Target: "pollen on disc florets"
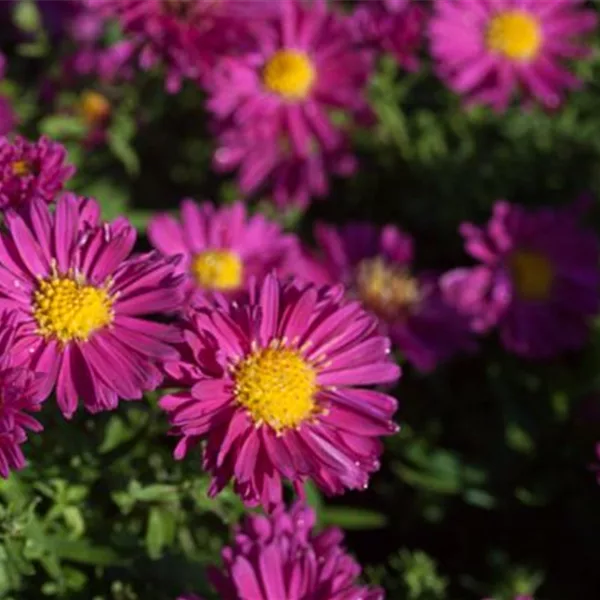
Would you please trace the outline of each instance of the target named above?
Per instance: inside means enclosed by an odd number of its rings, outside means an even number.
[[[192,273],[198,285],[203,288],[212,290],[227,291],[239,288],[243,280],[243,265],[241,259],[238,254],[230,250],[224,249],[205,250],[196,255],[192,261]]]
[[[310,58],[303,52],[296,50],[280,50],[273,55],[264,67],[263,74],[263,81],[266,88],[270,91],[290,100],[298,100],[306,98],[310,92],[316,79],[316,70]]]
[[[529,60],[535,58],[542,44],[542,32],[538,20],[525,11],[517,10],[503,11],[492,18],[488,27],[486,35],[486,44],[489,49],[513,60]]]
[[[517,295],[524,300],[544,300],[549,297],[554,280],[554,270],[552,265],[548,258],[539,252],[528,250],[517,250],[509,257],[509,267],[510,271]]]
[[[102,288],[87,284],[82,276],[70,272],[66,275],[60,275],[55,271],[50,277],[39,280],[37,290],[33,293],[32,311],[38,327],[38,333],[47,338],[53,338],[63,343],[74,341],[87,341],[94,332],[111,325],[114,319],[113,303],[115,298],[109,292],[110,280]]]
[[[356,273],[356,287],[360,298],[366,306],[382,317],[390,318],[399,316],[409,310],[419,301],[420,293],[418,281],[404,268],[388,264],[383,257],[376,257],[371,259],[365,259],[358,265]]]
[[[257,349],[238,363],[233,370],[235,385],[235,397],[238,403],[247,409],[255,424],[259,425],[265,423],[279,432],[286,429],[297,427],[316,413],[317,409],[315,397],[318,391],[316,370],[297,350],[273,344],[271,346]]]

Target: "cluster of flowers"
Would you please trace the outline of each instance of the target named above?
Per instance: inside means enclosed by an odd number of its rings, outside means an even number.
[[[536,101],[551,109],[561,104],[563,90],[577,88],[581,82],[566,68],[569,61],[586,57],[591,50],[579,40],[597,26],[597,13],[584,7],[585,0],[557,0],[549,3],[536,0],[365,0],[349,3],[320,0],[100,0],[42,0],[39,5],[48,28],[54,36],[66,29],[78,43],[75,55],[65,62],[81,73],[93,73],[102,80],[131,75],[137,70],[164,69],[167,90],[177,92],[185,79],[200,85],[207,94],[206,104],[216,142],[214,169],[223,172],[235,171],[243,195],[265,192],[279,205],[306,205],[312,198],[327,195],[329,175],[345,176],[354,172],[357,163],[348,137],[353,124],[368,123],[373,117],[365,94],[378,53],[392,54],[403,69],[416,70],[419,66],[419,53],[426,47],[439,79],[470,103],[483,103],[503,112],[518,94],[526,104]],[[107,47],[101,39],[105,23],[119,23],[124,39]]]
[[[254,518],[238,536],[235,549],[228,552],[230,572],[214,579],[224,597],[237,598],[235,586],[248,587],[255,576],[251,597],[364,597],[364,588],[354,582],[361,569],[341,549],[339,531],[311,535],[312,512],[300,506],[287,515],[282,498],[283,481],[290,481],[301,495],[304,481],[311,479],[329,495],[366,487],[383,448],[379,438],[398,431],[392,419],[397,403],[390,395],[364,386],[395,383],[401,371],[390,356],[390,342],[377,328],[377,320],[356,301],[346,300],[342,286],[321,286],[270,272],[294,253],[296,241],[261,216],[248,217],[241,203],[219,211],[187,201],[183,204],[184,226],[159,215],[151,227],[150,238],[167,252],[132,253],[137,234],[125,217],[102,223],[98,202],[62,191],[71,171],[61,146],[43,138],[34,143],[0,138],[0,180],[4,225],[0,238],[0,338],[2,362],[0,369],[0,475],[25,466],[21,447],[30,431],[40,431],[41,424],[31,416],[54,391],[62,414],[70,420],[80,401],[90,413],[116,409],[120,400],[140,400],[145,392],[163,385],[181,390],[164,396],[159,404],[169,416],[179,442],[174,453],[178,459],[204,439],[203,467],[212,477],[211,496],[230,483],[248,506],[262,505],[272,518]],[[276,555],[282,570],[270,563],[268,578],[248,571],[248,554]],[[380,591],[368,591],[368,598],[381,598]]]
[[[156,215],[147,229],[153,252],[132,254],[137,234],[125,217],[103,223],[97,201],[62,191],[73,171],[61,146],[43,137],[36,142],[0,137],[0,207],[5,221],[0,236],[0,344],[0,475],[25,465],[21,447],[29,431],[40,431],[40,424],[30,416],[54,390],[62,415],[71,419],[80,401],[90,413],[116,409],[120,400],[136,400],[161,386],[177,389],[159,400],[178,440],[173,456],[178,460],[203,441],[203,467],[212,477],[209,493],[216,496],[230,481],[246,505],[266,508],[272,521],[252,517],[225,555],[228,577],[214,576],[225,597],[236,597],[236,586],[254,586],[267,598],[303,596],[301,586],[340,586],[339,598],[366,597],[353,583],[358,568],[340,549],[338,532],[310,536],[310,513],[300,505],[287,514],[283,506],[283,482],[290,482],[300,497],[309,478],[328,495],[367,487],[370,474],[379,469],[381,437],[395,433],[396,400],[384,391],[398,380],[401,370],[391,356],[392,343],[417,369],[428,370],[457,351],[475,349],[473,336],[497,326],[505,348],[525,357],[544,358],[584,345],[590,320],[600,309],[600,250],[597,236],[579,223],[586,198],[567,209],[543,209],[533,212],[499,201],[486,228],[462,224],[467,250],[480,264],[439,274],[412,273],[413,239],[393,226],[379,228],[362,222],[335,228],[320,224],[314,229],[318,248],[309,248],[260,214],[249,215],[241,202],[220,208],[184,199],[180,221],[167,214]],[[305,567],[289,568],[280,548],[319,566],[312,579],[296,581]],[[257,557],[277,555],[282,567],[264,574]],[[332,568],[340,578],[326,578]]]

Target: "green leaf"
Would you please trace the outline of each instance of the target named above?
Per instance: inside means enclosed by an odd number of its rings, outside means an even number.
[[[115,157],[121,161],[127,172],[131,175],[138,175],[140,168],[139,159],[129,140],[121,136],[117,133],[110,131],[107,137],[108,146]]]
[[[56,555],[62,559],[84,564],[100,566],[107,566],[118,565],[123,566],[123,558],[118,555],[115,551],[108,547],[94,546],[87,540],[69,540],[59,535],[48,537],[48,546]]]
[[[41,120],[39,124],[40,133],[52,138],[58,140],[68,137],[82,138],[87,132],[87,126],[79,117],[67,115],[51,115]]]
[[[375,511],[351,507],[323,507],[320,514],[323,524],[333,525],[350,530],[357,530],[381,528],[387,524],[387,520],[386,516]]]
[[[161,555],[163,547],[166,543],[166,528],[163,511],[157,507],[152,507],[149,514],[145,540],[148,554],[153,559],[158,559]]]

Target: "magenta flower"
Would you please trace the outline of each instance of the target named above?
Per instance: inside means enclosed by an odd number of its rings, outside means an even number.
[[[380,327],[392,340],[408,361],[421,371],[431,371],[439,363],[459,351],[474,349],[474,343],[468,327],[468,321],[443,299],[436,276],[429,273],[416,274],[412,272],[413,252],[413,239],[391,225],[380,229],[368,223],[352,223],[338,229],[320,224],[315,228],[315,235],[321,254],[318,258],[307,256],[297,263],[295,273],[303,279],[323,283],[343,283],[351,296],[357,298],[380,319]]]
[[[66,151],[63,146],[44,137],[35,142],[30,142],[21,137],[17,137],[11,141],[6,138],[0,138],[0,209],[4,210],[10,207],[16,207],[29,203],[32,199],[37,197],[47,203],[52,203],[63,189],[65,182],[75,173],[75,168],[66,162]]]
[[[276,205],[283,208],[291,204],[302,208],[307,207],[313,197],[325,197],[329,190],[329,175],[347,177],[356,171],[356,160],[345,141],[340,146],[330,150],[322,149],[318,152],[314,151],[305,156],[297,154],[281,136],[281,132],[277,126],[262,123],[258,126],[238,128],[224,128],[217,135],[217,150],[214,155],[213,168],[219,172],[229,172],[239,168],[237,182],[243,195],[251,195],[263,189],[268,190],[271,198]]]
[[[343,546],[343,532],[336,528],[328,528],[317,534],[312,531],[315,523],[315,514],[313,510],[298,503],[287,513],[284,506],[278,506],[271,516],[248,515],[243,523],[236,528],[234,543],[222,551],[224,567],[223,572],[214,568],[209,571],[209,576],[221,600],[299,600],[303,599],[344,600],[383,600],[384,594],[380,588],[370,588],[356,582],[362,571],[358,563],[348,554]]]
[[[261,215],[248,216],[244,205],[240,202],[217,209],[210,201],[198,204],[188,199],[181,202],[181,222],[167,214],[161,214],[154,217],[148,227],[148,236],[153,246],[166,257],[180,255],[184,258],[177,264],[177,272],[185,276],[188,298],[192,305],[203,300],[207,292],[217,291],[234,295],[244,289],[251,277],[261,279],[275,268],[282,274],[290,271],[289,263],[294,260],[298,244],[295,236],[284,234],[280,226]]]
[[[214,115],[220,140],[215,162],[225,169],[240,165],[243,190],[255,190],[268,179],[280,164],[304,164],[313,179],[306,187],[320,194],[325,189],[327,172],[323,167],[331,158],[346,155],[347,137],[345,131],[332,120],[332,113],[341,111],[354,120],[364,120],[371,115],[366,99],[365,88],[372,66],[371,53],[357,47],[347,23],[340,15],[329,10],[325,1],[282,0],[281,17],[257,25],[251,32],[254,42],[250,47],[222,60],[206,83],[209,94],[208,109]],[[286,176],[302,175],[301,168]],[[286,201],[299,203],[293,195]],[[291,190],[301,186],[292,181]],[[279,173],[278,180],[285,178]]]
[[[219,55],[243,40],[248,21],[259,21],[278,12],[278,1],[265,2],[261,0],[222,0],[216,1],[196,0],[87,0],[101,15],[118,21],[126,37],[126,41],[119,54],[135,60],[142,70],[150,70],[163,65],[166,69],[166,87],[171,92],[178,92],[183,79],[200,79],[213,64]]]
[[[480,333],[497,325],[503,346],[521,356],[540,359],[553,357],[565,351],[581,348],[587,340],[590,321],[600,309],[599,244],[597,234],[579,224],[583,205],[564,209],[540,209],[529,212],[519,206],[500,201],[495,204],[491,221],[483,228],[466,223],[461,226],[467,252],[482,264],[474,267],[457,269],[445,275],[442,284],[446,298],[471,320],[472,328]]]
[[[328,494],[342,493],[345,488],[362,489],[367,485],[369,474],[379,468],[378,458],[382,449],[379,437],[398,431],[391,419],[396,407],[395,399],[381,392],[364,389],[365,385],[393,383],[401,373],[389,355],[389,340],[377,334],[377,322],[355,302],[344,302],[342,288],[319,288],[281,282],[269,274],[261,285],[251,282],[246,302],[228,302],[222,298],[218,307],[202,309],[191,315],[185,329],[181,360],[166,364],[166,371],[183,390],[163,397],[159,405],[169,414],[174,434],[181,438],[175,450],[175,458],[180,459],[202,439],[206,440],[203,465],[213,478],[209,493],[213,497],[233,478],[236,491],[248,505],[272,506],[282,500],[282,479],[291,480],[299,493],[304,481],[310,478]]]
[[[418,52],[423,42],[425,25],[428,14],[424,7],[424,3],[414,0],[362,0],[356,7],[350,19],[357,43],[366,47],[371,47],[381,52],[390,53],[402,67],[410,71],[416,71],[419,66]]]
[[[22,469],[26,463],[21,446],[27,439],[27,430],[38,432],[43,429],[40,423],[27,413],[40,411],[43,398],[40,392],[42,377],[26,369],[14,368],[11,356],[11,350],[14,342],[15,322],[14,315],[9,316],[5,313],[0,316],[0,347],[1,351],[0,364],[0,476],[6,479],[11,471]]]
[[[582,8],[585,0],[556,0],[549,2],[533,0],[439,0],[434,3],[434,12],[429,29],[432,53],[439,75],[452,90],[467,97],[470,102],[489,104],[498,111],[506,110],[516,90],[521,90],[526,98],[535,98],[548,108],[560,105],[562,90],[577,88],[581,82],[563,66],[566,60],[586,57],[591,49],[579,42],[579,37],[590,32],[598,25],[596,12]]]
[[[140,399],[145,391],[155,389],[162,381],[161,361],[174,358],[176,352],[169,343],[179,340],[179,334],[172,327],[150,321],[144,315],[175,311],[181,303],[180,277],[171,273],[179,258],[162,259],[157,253],[129,256],[137,238],[133,228],[123,217],[109,224],[99,222],[99,205],[95,201],[64,194],[57,202],[54,213],[39,197],[31,200],[20,213],[10,210],[5,215],[6,230],[0,234],[0,310],[16,310],[20,324],[12,354],[16,365],[44,374],[43,389],[45,398],[55,385],[59,407],[67,419],[74,415],[79,399],[90,412],[114,409],[120,398],[127,400]]]

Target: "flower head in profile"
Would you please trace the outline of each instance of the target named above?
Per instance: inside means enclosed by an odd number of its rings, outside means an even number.
[[[384,600],[383,590],[362,585],[358,581],[361,571],[360,565],[348,554],[343,546],[343,532],[336,528],[328,528],[319,533],[313,531],[315,520],[315,511],[297,502],[288,512],[282,504],[270,516],[248,515],[243,523],[237,527],[233,544],[222,551],[223,570],[211,569],[209,576],[221,600],[249,599],[254,600],[298,600],[302,599],[353,600]]]
[[[428,13],[424,8],[425,3],[415,0],[363,0],[355,4],[355,8],[350,18],[355,37],[358,44],[391,54],[402,67],[410,71],[418,70],[419,62],[417,54],[423,43],[425,26]]]
[[[246,0],[242,3],[237,0],[87,0],[102,16],[118,21],[126,38],[118,54],[121,60],[125,54],[131,60],[135,60],[141,69],[148,70],[163,66],[166,70],[166,88],[172,92],[178,91],[183,79],[201,79],[222,53],[242,43],[248,22],[260,21],[276,13],[278,9],[278,1]]]
[[[120,398],[127,400],[140,399],[145,391],[154,389],[163,381],[159,362],[177,355],[171,344],[179,339],[179,334],[172,327],[152,321],[146,316],[175,311],[181,303],[181,277],[172,273],[178,258],[165,259],[156,252],[130,256],[136,237],[135,230],[126,219],[120,218],[111,223],[102,223],[99,218],[99,206],[95,201],[65,194],[57,202],[54,213],[40,198],[35,198],[19,211],[8,210],[5,216],[5,229],[0,235],[0,309],[15,311],[19,325],[11,355],[16,365],[43,374],[43,396],[47,397],[55,386],[59,407],[68,419],[74,414],[79,400],[91,412],[114,409]]]
[[[40,392],[42,377],[27,369],[14,367],[12,363],[11,350],[14,342],[15,322],[14,315],[5,313],[0,316],[0,476],[7,478],[11,471],[22,469],[25,465],[25,459],[21,447],[27,439],[27,431],[38,432],[42,430],[42,425],[28,413],[40,411],[43,398]]]
[[[347,154],[347,132],[332,119],[332,112],[343,112],[349,121],[363,121],[371,116],[366,97],[366,86],[372,67],[372,53],[357,47],[347,22],[322,0],[282,0],[280,17],[264,22],[252,29],[253,42],[248,48],[220,61],[206,84],[209,96],[207,105],[215,120],[221,142],[216,154],[216,163],[229,168],[239,165],[245,188],[254,190],[267,181],[282,163],[290,165],[296,162],[307,166],[312,180],[306,186],[317,193],[324,191],[328,173],[324,168],[332,157]],[[287,178],[299,177],[297,182],[287,181],[287,188],[300,187],[301,169],[292,169]],[[290,194],[287,202],[300,203]],[[283,174],[277,174],[277,183],[281,184]],[[261,157],[262,147],[266,147],[265,155]]]
[[[472,349],[474,344],[466,319],[444,301],[438,285],[438,277],[430,273],[414,273],[413,239],[392,225],[380,228],[368,223],[351,223],[338,228],[319,224],[315,229],[315,236],[320,253],[316,257],[308,255],[297,263],[296,274],[302,278],[320,283],[342,282],[347,288],[349,295],[358,299],[379,318],[381,328],[391,339],[408,361],[421,371],[431,371],[440,362],[460,351]]]
[[[19,136],[12,140],[0,136],[0,209],[4,210],[10,207],[18,207],[29,202],[36,197],[47,203],[53,202],[64,187],[65,182],[74,174],[75,168],[66,162],[67,155],[64,147],[60,144],[43,137],[35,142],[30,142]]]
[[[289,264],[294,258],[298,245],[295,236],[285,234],[277,223],[270,221],[260,214],[249,216],[243,203],[237,202],[233,205],[216,208],[210,201],[199,204],[190,199],[182,200],[179,221],[167,214],[161,214],[154,217],[148,227],[148,236],[153,246],[167,257],[178,255],[183,257],[176,270],[186,278],[188,298],[191,304],[201,301],[207,293],[218,292],[234,295],[245,289],[250,278],[255,277],[260,279],[275,268],[282,274],[290,270]]]
[[[270,274],[260,283],[251,283],[246,301],[229,302],[222,298],[218,306],[198,310],[190,316],[184,332],[185,346],[181,348],[181,359],[165,365],[173,384],[184,389],[163,397],[159,404],[169,415],[174,434],[180,438],[174,456],[180,460],[198,442],[206,439],[203,466],[213,477],[209,493],[214,496],[233,478],[236,491],[247,505],[273,506],[282,499],[282,480],[290,480],[301,493],[303,481],[311,479],[328,494],[342,493],[346,489],[362,489],[367,485],[369,474],[379,468],[378,458],[382,449],[379,438],[398,430],[391,420],[396,407],[395,399],[382,392],[364,388],[370,385],[394,383],[399,375],[399,369],[389,356],[389,340],[378,334],[376,320],[356,302],[344,302],[342,288],[318,288],[312,285],[298,286],[293,282],[283,283]]]
[[[472,102],[488,104],[497,110],[505,110],[516,92],[521,90],[527,98],[534,98],[547,107],[555,107],[560,104],[563,90],[578,87],[580,81],[565,68],[565,60],[584,58],[591,51],[579,38],[595,29],[598,20],[595,12],[584,8],[584,0],[557,0],[550,2],[535,0],[438,0],[434,5],[434,11],[429,26],[431,50],[439,74],[452,90],[467,97]]]
[[[566,209],[544,208],[529,212],[520,206],[501,201],[495,204],[491,221],[483,228],[465,222],[461,228],[467,252],[481,263],[477,266],[457,269],[446,274],[442,283],[446,298],[470,318],[473,329],[481,333],[497,325],[503,345],[509,350],[522,356],[541,359],[553,357],[565,351],[581,348],[587,340],[590,322],[600,308],[600,248],[597,234],[579,224],[583,203]]]
[[[289,206],[304,208],[309,205],[312,198],[324,198],[329,192],[329,181],[331,176],[347,177],[356,171],[357,163],[345,139],[340,145],[330,149],[315,149],[306,155],[296,153],[276,125],[272,123],[263,123],[259,125],[247,127],[225,127],[216,134],[217,146],[213,162],[214,169],[219,172],[229,172],[238,169],[237,182],[241,191],[247,196],[264,191],[277,206],[283,209]]]

